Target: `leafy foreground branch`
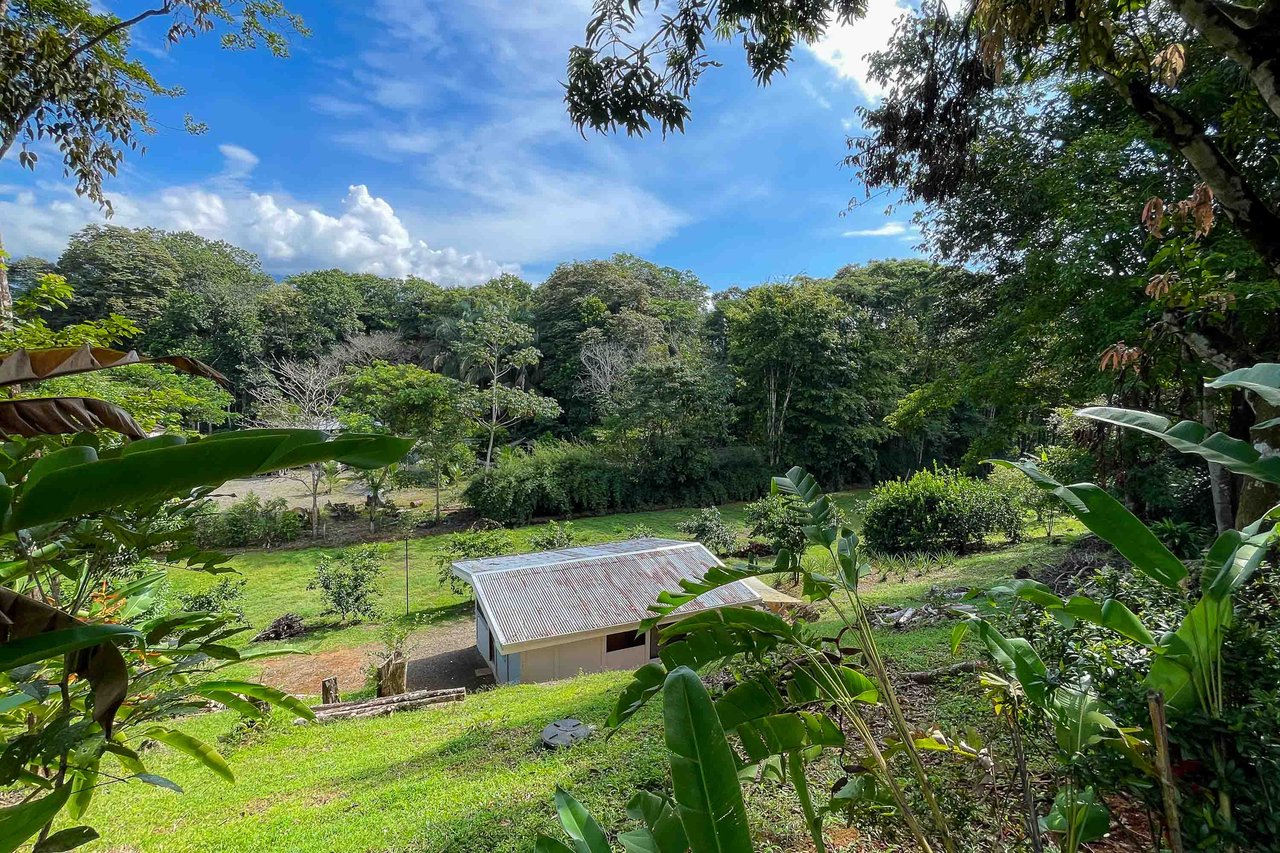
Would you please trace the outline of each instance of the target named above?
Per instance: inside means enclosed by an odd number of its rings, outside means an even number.
[[[258,720],[273,706],[307,719],[312,712],[296,698],[264,685],[218,677],[218,670],[264,653],[240,653],[226,641],[249,628],[227,614],[199,611],[168,613],[161,608],[162,563],[210,573],[229,572],[226,555],[202,550],[193,541],[195,517],[211,488],[227,480],[331,460],[362,468],[386,466],[402,457],[411,443],[391,436],[351,434],[335,437],[312,430],[247,430],[192,440],[169,434],[127,442],[96,432],[99,424],[72,417],[47,428],[2,427],[7,440],[0,448],[0,546],[8,555],[0,564],[0,677],[0,785],[20,793],[21,801],[0,810],[0,853],[10,853],[34,838],[37,852],[66,851],[98,837],[87,824],[51,831],[64,812],[77,823],[87,811],[98,787],[131,781],[175,789],[177,785],[147,771],[145,747],[156,742],[186,754],[229,782],[232,769],[213,747],[170,726],[172,719],[215,702]],[[75,351],[21,351],[0,356],[5,381],[33,382],[54,374],[102,369],[139,360],[135,355],[87,348]],[[120,433],[131,434],[129,414],[118,410]],[[63,397],[41,400],[51,412],[67,406]],[[179,368],[195,372],[209,369],[188,359]],[[76,433],[70,443],[47,432]]]
[[[905,718],[859,596],[858,581],[868,570],[857,536],[836,519],[831,502],[803,470],[795,469],[773,481],[774,494],[795,502],[808,516],[805,539],[825,551],[823,570],[785,550],[773,565],[712,569],[701,582],[682,582],[682,593],[662,593],[647,628],[662,622],[660,659],[637,670],[607,722],[616,729],[662,691],[673,798],[640,792],[628,805],[628,814],[643,827],[617,836],[627,852],[746,851],[755,849],[744,817],[741,779],[767,778],[792,784],[815,850],[827,850],[822,825],[833,815],[851,819],[856,806],[877,805],[896,814],[920,851],[955,850],[957,843],[920,753],[929,749],[969,762],[980,758],[973,746],[936,730],[914,731]],[[1149,696],[1150,719],[1114,720],[1090,680],[1049,667],[1026,638],[1005,636],[987,617],[967,617],[953,631],[953,652],[969,635],[977,635],[999,671],[979,676],[998,718],[1008,726],[1030,848],[1043,851],[1047,839],[1071,853],[1108,833],[1112,819],[1101,790],[1083,781],[1096,749],[1107,749],[1130,767],[1133,785],[1158,794],[1168,849],[1182,851],[1181,816],[1201,812],[1207,798],[1216,817],[1216,850],[1240,837],[1225,779],[1235,770],[1225,742],[1214,742],[1216,782],[1205,787],[1175,778],[1170,769],[1168,725],[1207,720],[1214,732],[1225,732],[1230,699],[1222,668],[1236,598],[1274,547],[1279,506],[1250,526],[1221,534],[1199,565],[1187,566],[1111,494],[1093,483],[1062,485],[1027,462],[995,462],[1019,469],[1158,586],[1185,599],[1185,614],[1175,629],[1163,633],[1115,598],[1063,597],[1036,580],[1015,580],[983,594],[998,613],[1027,601],[1064,625],[1091,624],[1141,651],[1150,663],[1141,687]],[[743,608],[704,611],[664,624],[676,609],[709,590],[756,574],[798,571],[805,599],[829,605],[844,625],[834,640],[816,639],[774,614]],[[1271,460],[1243,442],[1143,413],[1087,408],[1081,415],[1158,435],[1176,448],[1266,482],[1280,483]],[[537,850],[601,853],[610,849],[607,834],[568,793],[557,792],[557,809],[573,847],[543,836]],[[1050,809],[1041,815],[1025,746],[1044,724],[1052,734],[1056,789],[1045,793]],[[1213,384],[1280,399],[1280,367],[1263,365],[1219,378]],[[736,660],[749,661],[752,673],[713,700],[695,672]],[[817,796],[808,775],[827,751],[838,751],[847,773],[826,796]],[[874,707],[889,721],[893,735],[879,742],[864,717]],[[861,756],[851,761],[847,731],[861,744]]]

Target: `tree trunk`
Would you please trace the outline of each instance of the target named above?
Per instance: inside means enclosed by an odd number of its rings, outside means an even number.
[[[313,538],[318,536],[319,525],[318,494],[323,472],[318,464],[314,463],[310,466],[311,470],[311,507],[310,512],[311,530]]]
[[[1242,528],[1258,520],[1265,513],[1280,501],[1280,486],[1245,477],[1236,514],[1235,522],[1236,528]],[[1280,451],[1280,427],[1273,427],[1263,430],[1253,430],[1252,435],[1252,444],[1264,457],[1277,455]],[[1280,417],[1280,407],[1272,406],[1254,395],[1251,402],[1258,422]]]
[[[1158,137],[1175,148],[1213,191],[1216,201],[1228,219],[1273,271],[1280,275],[1280,217],[1247,181],[1233,160],[1225,154],[1207,134],[1204,128],[1194,117],[1155,94],[1144,81],[1124,80],[1112,74],[1102,72],[1113,88]]]
[[[1280,60],[1275,46],[1280,43],[1280,7],[1273,8],[1275,4],[1268,4],[1259,9],[1238,8],[1235,18],[1221,6],[1211,0],[1170,0],[1170,6],[1213,46],[1239,65],[1248,75],[1267,106],[1275,115],[1280,116]],[[1249,16],[1252,20],[1244,20],[1244,16]]]
[[[1215,525],[1217,533],[1221,534],[1232,527],[1233,518],[1231,473],[1219,463],[1208,462]],[[1198,382],[1202,423],[1211,432],[1216,431],[1216,414],[1209,396],[1205,391],[1202,383]]]
[[[441,482],[442,472],[441,467],[438,463],[435,470],[435,523],[438,525],[441,519],[441,502],[440,498],[441,492]]]
[[[3,239],[0,235],[0,329],[10,329],[13,319],[13,309],[12,298],[7,271],[7,267],[4,261]]]

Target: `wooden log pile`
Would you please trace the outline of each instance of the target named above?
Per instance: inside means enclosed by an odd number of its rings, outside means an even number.
[[[423,690],[366,700],[327,703],[311,707],[318,722],[323,722],[342,719],[353,719],[379,716],[402,711],[414,710],[437,704],[462,701],[466,694],[465,688],[451,688],[440,690]]]

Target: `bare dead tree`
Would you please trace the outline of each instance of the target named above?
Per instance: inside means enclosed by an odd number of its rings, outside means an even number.
[[[255,424],[267,428],[300,428],[331,432],[339,429],[338,404],[348,384],[348,368],[366,366],[375,361],[394,356],[402,346],[394,333],[381,332],[354,338],[335,347],[329,352],[313,360],[278,360],[267,365],[272,381],[252,392],[256,413]],[[313,536],[319,532],[318,496],[326,480],[324,465],[313,464],[301,469],[285,472],[281,475],[295,480],[308,490],[311,505],[309,514]]]
[[[633,349],[621,342],[602,338],[595,338],[584,343],[580,352],[582,370],[579,380],[580,393],[594,401],[599,408],[606,409],[612,403],[614,394],[628,371],[636,363],[636,355]]]

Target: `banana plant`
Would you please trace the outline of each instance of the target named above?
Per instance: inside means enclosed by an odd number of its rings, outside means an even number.
[[[639,791],[628,804],[628,815],[640,823],[640,827],[618,834],[626,853],[750,853],[754,848],[740,786],[738,761],[729,744],[718,710],[695,671],[680,665],[664,678],[663,718],[673,799]],[[608,834],[577,800],[559,788],[555,796],[556,811],[571,844],[543,835],[537,838],[535,853],[611,853]]]
[[[22,791],[21,801],[0,810],[0,853],[9,853],[34,838],[36,851],[68,850],[97,837],[91,827],[79,825],[53,833],[54,820],[64,811],[79,820],[100,785],[124,780],[176,789],[175,784],[147,772],[141,746],[154,741],[186,754],[226,780],[233,771],[214,748],[171,726],[173,717],[217,703],[255,717],[272,705],[305,719],[311,712],[295,698],[259,684],[215,677],[218,669],[253,658],[226,643],[246,628],[214,613],[157,614],[155,590],[164,573],[138,573],[134,567],[157,561],[206,572],[228,571],[227,557],[192,545],[193,518],[210,490],[226,480],[329,460],[360,468],[385,466],[402,458],[413,442],[386,435],[331,435],[309,430],[248,430],[192,440],[174,434],[143,438],[127,413],[105,404],[86,407],[68,398],[0,401],[0,538],[0,585],[0,785]],[[185,356],[146,360],[135,353],[81,347],[17,351],[0,357],[0,385],[28,384],[46,378],[137,363],[162,362],[184,371],[220,380],[217,372]],[[105,426],[136,440],[123,442],[97,430]],[[73,432],[70,442],[55,435]]]
[[[916,731],[906,722],[858,592],[858,582],[870,569],[855,532],[841,521],[833,503],[806,471],[796,468],[773,480],[773,491],[797,501],[809,518],[804,530],[808,542],[822,550],[831,568],[819,572],[785,548],[771,565],[755,564],[711,568],[701,579],[680,581],[681,591],[663,592],[651,609],[655,613],[641,629],[661,625],[659,660],[638,669],[620,697],[607,725],[620,726],[663,687],[667,675],[676,665],[699,669],[740,656],[759,664],[782,663],[730,689],[714,703],[724,729],[733,732],[754,768],[772,767],[794,786],[815,850],[825,850],[822,829],[824,816],[848,809],[855,802],[889,802],[906,824],[920,850],[932,852],[939,837],[945,850],[954,850],[954,843],[920,756],[921,745],[936,743],[927,733]],[[667,624],[674,611],[713,589],[753,576],[781,572],[800,573],[805,598],[829,603],[846,625],[837,641],[811,639],[778,615],[742,607],[699,612]],[[862,743],[864,772],[843,780],[825,803],[814,803],[804,767],[825,749],[846,746],[841,728],[825,713],[831,707]],[[916,783],[932,819],[932,831],[919,819],[889,763],[894,754],[906,754]],[[866,706],[883,705],[897,736],[890,752],[880,744],[863,716]],[[845,645],[841,639],[850,633],[859,639],[856,647]],[[855,654],[864,658],[862,669],[851,665]]]

